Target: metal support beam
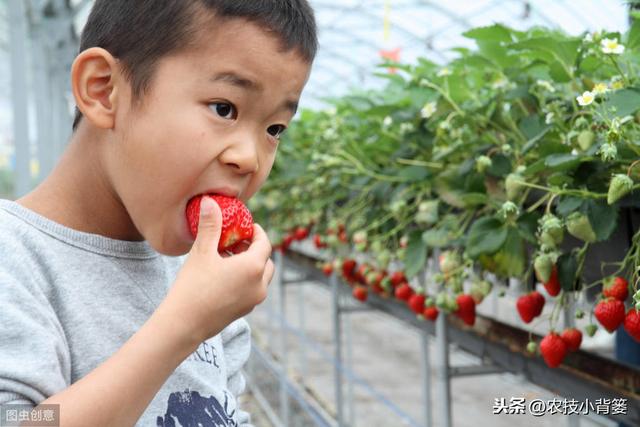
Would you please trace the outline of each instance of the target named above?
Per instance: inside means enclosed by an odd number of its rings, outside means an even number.
[[[24,0],[9,0],[9,16],[10,28],[12,100],[13,110],[13,138],[15,150],[15,161],[16,183],[14,197],[17,199],[27,194],[31,188],[31,180],[30,163],[31,155],[30,151],[28,102],[29,88],[27,79],[28,73],[26,53],[30,51],[27,44],[27,18]]]

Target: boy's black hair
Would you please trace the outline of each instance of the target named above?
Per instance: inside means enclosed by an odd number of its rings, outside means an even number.
[[[122,63],[125,75],[131,85],[133,101],[138,102],[149,88],[157,62],[165,56],[193,46],[197,40],[203,25],[211,25],[211,17],[218,19],[244,18],[263,27],[280,38],[284,52],[296,48],[306,61],[313,62],[318,46],[316,24],[313,11],[307,0],[96,0],[81,35],[80,52],[92,47],[101,47],[108,51]],[[77,107],[72,131],[75,131],[83,115]]]

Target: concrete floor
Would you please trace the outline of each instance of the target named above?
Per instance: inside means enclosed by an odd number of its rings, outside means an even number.
[[[419,425],[424,425],[424,410],[421,375],[421,338],[416,329],[378,311],[365,311],[350,314],[345,322],[345,331],[351,331],[353,369],[356,375],[365,380],[382,396],[408,415]],[[300,285],[288,286],[286,290],[287,320],[295,327],[303,329],[308,337],[317,343],[318,348],[308,347],[294,334],[289,334],[286,345],[290,376],[312,392],[316,404],[335,415],[334,394],[334,369],[327,356],[332,357],[334,346],[332,333],[331,296],[325,285],[309,282]],[[600,417],[593,419],[581,416],[578,424],[570,423],[567,416],[559,414],[536,417],[529,414],[519,415],[493,414],[494,399],[505,398],[507,402],[512,398],[541,399],[545,401],[562,398],[530,383],[517,376],[505,373],[453,378],[451,382],[452,411],[453,425],[457,427],[488,425],[499,427],[577,425],[584,427],[617,425]],[[353,414],[345,416],[352,427],[382,427],[411,425],[361,385],[356,384],[351,387],[345,385],[345,400],[351,390],[353,397]],[[268,299],[248,316],[254,335],[254,344],[278,358],[280,354],[280,326],[270,316],[271,311],[278,312],[278,297],[276,288],[272,285]],[[515,296],[508,294],[503,298],[487,299],[478,307],[478,311],[485,314],[493,313],[501,320],[522,326],[515,309]],[[458,349],[453,344],[450,348],[450,366],[477,365],[481,362],[475,357]],[[588,340],[589,345],[602,354],[611,355],[612,339],[604,335],[596,340]],[[270,425],[250,396],[245,396],[245,403],[256,410],[253,417],[257,427]],[[438,413],[442,408],[431,385],[433,426],[440,427]],[[435,360],[435,345],[430,338],[429,351],[431,361]],[[313,426],[311,422],[301,422],[300,426]],[[551,304],[547,304],[544,311],[551,310]],[[545,326],[543,322],[537,329],[544,330]]]

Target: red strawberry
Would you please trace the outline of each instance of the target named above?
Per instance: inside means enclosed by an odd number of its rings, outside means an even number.
[[[534,291],[529,294],[531,296],[532,300],[534,300],[536,305],[536,309],[534,313],[534,317],[538,316],[542,313],[545,302],[545,298],[544,297],[541,293],[537,291]]]
[[[209,194],[218,204],[222,212],[222,219],[223,223],[218,248],[218,252],[233,251],[240,247],[241,242],[251,240],[253,235],[253,221],[251,213],[245,205],[239,199],[232,197],[214,194]],[[193,197],[187,204],[186,213],[188,223],[191,235],[196,238],[198,230],[200,206],[201,199],[204,195]]]
[[[366,287],[360,285],[356,285],[353,289],[352,293],[353,297],[363,302],[366,301],[368,295],[368,291]]]
[[[346,278],[350,278],[353,274],[353,272],[356,266],[356,261],[348,258],[343,261],[342,266],[342,272],[344,277]]]
[[[560,337],[564,340],[567,347],[567,351],[570,352],[576,351],[579,349],[582,339],[582,335],[581,331],[575,328],[566,328]]]
[[[475,306],[475,302],[471,295],[465,294],[461,294],[457,296],[456,301],[458,305],[458,310],[454,313],[463,320],[466,325],[472,326],[474,325],[476,316]]]
[[[438,309],[434,306],[429,306],[431,307],[426,307],[423,312],[423,316],[427,319],[434,321],[437,319],[439,313]]]
[[[598,321],[611,333],[615,331],[625,319],[625,310],[624,303],[614,298],[610,297],[598,303],[595,308],[594,314]]]
[[[323,265],[322,269],[323,273],[327,276],[329,276],[332,274],[333,270],[333,266],[331,262],[327,262]]]
[[[631,308],[627,313],[624,322],[624,328],[627,333],[637,341],[640,342],[640,312],[634,308]]]
[[[622,277],[617,276],[611,280],[606,281],[603,289],[603,293],[604,297],[613,297],[623,302],[627,299],[628,295],[628,282]]]
[[[401,271],[396,271],[390,276],[391,282],[394,288],[404,282],[408,282],[403,272]]]
[[[303,240],[307,238],[309,233],[309,232],[308,228],[300,226],[295,229],[294,234],[296,240]]]
[[[560,293],[561,288],[558,277],[557,267],[554,263],[552,270],[549,280],[543,285],[550,296],[556,296]]]
[[[313,238],[314,244],[318,249],[324,248],[328,247],[327,246],[326,242],[325,244],[322,238],[319,234],[315,234]]]
[[[412,289],[409,285],[409,284],[405,282],[401,284],[395,289],[395,297],[400,300],[406,301],[410,300],[409,299],[413,294],[414,293]]]
[[[552,331],[541,340],[540,347],[541,353],[545,362],[549,367],[554,368],[561,364],[567,352],[567,346],[564,340],[556,333]]]
[[[291,234],[287,234],[289,235],[286,235],[281,246],[281,252],[285,252],[289,247],[294,240],[294,236]]]
[[[425,300],[425,295],[423,294],[413,294],[407,301],[408,305],[412,311],[419,315],[423,314],[424,310]]]
[[[343,243],[347,243],[348,241],[348,239],[346,231],[343,229],[338,233],[338,237],[341,242]]]
[[[532,297],[530,293],[525,295],[521,296],[517,299],[516,307],[521,318],[525,323],[530,323],[536,315],[535,314],[537,310],[537,302],[534,297]]]
[[[366,276],[371,269],[371,266],[366,263],[361,263],[358,267],[354,275],[357,280],[362,284],[366,284]]]

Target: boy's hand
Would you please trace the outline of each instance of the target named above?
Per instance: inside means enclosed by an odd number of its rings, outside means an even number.
[[[233,321],[249,313],[266,298],[268,286],[274,273],[274,265],[270,258],[272,247],[267,235],[259,224],[254,224],[253,237],[249,246],[245,251],[231,256],[220,255],[217,250],[222,228],[222,214],[220,208],[212,198],[206,196],[202,199],[197,237],[173,285],[162,304],[166,310],[164,312],[176,317],[175,322],[179,329],[195,345],[217,334]]]

